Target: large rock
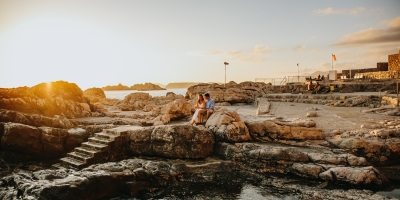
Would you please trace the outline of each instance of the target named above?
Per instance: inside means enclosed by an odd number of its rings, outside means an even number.
[[[86,91],[83,91],[84,96],[88,98],[92,103],[99,102],[101,100],[106,98],[106,96],[104,92],[101,88],[97,88],[93,87],[95,88],[91,88],[84,90]]]
[[[313,128],[307,128],[310,126],[315,126],[315,122],[311,121],[303,123],[290,123],[288,124],[267,120],[263,121],[246,121],[246,126],[247,126],[252,137],[258,140],[264,140],[268,141],[272,139],[293,140],[319,140],[323,138],[322,131],[321,129]]]
[[[130,87],[130,89],[142,91],[153,90],[166,90],[166,89],[161,87],[158,85],[151,83],[146,83],[144,84],[136,84]]]
[[[43,145],[41,142],[41,132],[38,128],[26,125],[10,123],[6,123],[4,126],[4,133],[1,139],[1,146],[3,150],[8,150],[15,151],[21,153],[37,155],[41,154],[43,150]]]
[[[82,144],[82,142],[87,141],[89,134],[83,128],[69,129],[70,130],[50,127],[39,127],[39,128],[27,125],[9,122],[7,123],[1,123],[0,129],[1,133],[1,146],[2,150],[12,153],[16,153],[20,157],[8,158],[12,160],[37,159],[42,159],[59,157],[64,155],[69,151]]]
[[[290,173],[304,178],[311,179],[328,180],[341,183],[347,183],[355,185],[382,185],[387,183],[388,179],[381,173],[371,166],[363,167],[368,165],[363,158],[355,156],[351,154],[336,154],[330,151],[325,151],[318,149],[299,147],[281,145],[269,143],[238,143],[234,144],[224,143],[217,143],[215,149],[215,154],[221,158],[227,160],[231,160],[240,163],[250,170],[258,173],[269,174],[286,174]]]
[[[268,114],[270,111],[271,104],[268,100],[267,98],[256,98],[255,105],[256,106],[257,106],[256,116],[262,115],[264,114]]]
[[[345,183],[347,183],[355,185],[368,185],[372,184],[377,185],[382,185],[388,182],[387,178],[383,175],[377,170],[374,167],[370,166],[368,167],[359,168],[345,167],[337,167],[331,168],[328,170],[320,174],[321,179],[327,180],[330,181],[337,181]]]
[[[152,98],[148,93],[140,92],[136,92],[128,95],[120,102],[119,102],[117,106],[123,111],[127,111],[140,110],[144,108],[148,103],[148,101],[152,100]]]
[[[236,111],[231,112],[226,110],[219,110],[214,112],[207,121],[205,127],[212,131],[215,135],[216,141],[225,142],[242,142],[251,140],[249,132],[245,124],[237,113]]]
[[[291,167],[290,172],[301,177],[303,177],[309,179],[317,179],[319,178],[319,174],[324,171],[322,167],[317,165],[311,164],[294,163]]]
[[[174,158],[204,158],[209,156],[213,153],[214,145],[214,137],[212,133],[206,129],[199,128],[188,125],[172,125],[170,126],[161,126],[145,128],[132,131],[129,132],[130,148],[130,154],[134,155],[155,156]]]
[[[239,84],[233,83],[235,82],[231,82],[225,86],[217,84],[204,84],[204,83],[196,85],[189,87],[187,92],[186,97],[193,100],[196,99],[198,94],[202,94],[209,93],[211,97],[215,100],[216,103],[223,102],[227,102],[231,104],[238,103],[250,103],[254,102],[255,98],[262,96],[265,92],[266,85],[265,83],[251,82],[243,82]]]
[[[13,88],[4,88],[0,89],[0,108],[10,110],[20,111],[21,112],[38,114],[52,117],[55,115],[61,115],[69,118],[90,116],[92,114],[79,103],[89,104],[89,100],[83,96],[82,90],[75,84],[62,81],[56,81],[58,82],[44,83],[34,86],[31,88],[27,87]]]
[[[211,196],[216,199],[224,199],[228,197],[236,198],[238,197],[264,199],[292,199],[297,196],[306,199],[325,199],[329,200],[344,199],[383,200],[388,199],[369,190],[355,189],[325,189],[321,187],[315,187],[315,180],[312,186],[308,186],[308,182],[303,179],[300,184],[295,184],[301,181],[287,177],[279,177],[275,176],[262,178],[257,174],[241,168],[234,162],[215,159],[202,161],[163,160],[126,159],[122,161],[93,165],[80,171],[76,171],[64,168],[39,170],[32,173],[18,172],[0,178],[0,199],[73,199],[77,200],[86,199],[155,199],[183,197],[193,199],[205,199]],[[255,181],[255,185],[250,184]]]
[[[345,137],[341,135],[334,136],[325,138],[332,144],[338,147],[343,149],[347,149],[353,151],[357,156],[361,156],[366,158],[370,162],[378,166],[387,165],[400,164],[400,138],[395,138],[383,139],[375,137],[370,138],[350,137]]]
[[[184,99],[177,99],[172,102],[169,103],[162,108],[161,113],[164,114],[169,115],[170,120],[176,120],[192,115],[190,103],[188,102]]]
[[[41,126],[45,126],[58,128],[62,128],[66,129],[71,128],[78,126],[79,123],[77,121],[69,119],[62,117],[56,117],[54,118],[43,116],[36,114],[32,114],[24,113],[16,111],[0,109],[0,122],[11,122],[29,125],[38,127]]]

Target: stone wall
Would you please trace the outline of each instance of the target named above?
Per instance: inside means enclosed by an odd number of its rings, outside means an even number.
[[[388,66],[388,70],[391,71],[400,71],[400,50],[398,54],[396,54],[388,55],[388,62],[389,62]]]
[[[354,75],[358,76],[362,76],[361,75],[367,78],[372,79],[390,79],[397,78],[397,74],[400,73],[400,70],[396,71],[388,71],[376,72],[358,73]],[[400,77],[400,74],[399,75]]]
[[[380,71],[379,70],[378,68],[367,68],[365,69],[358,69],[346,70],[342,70],[342,72],[341,76],[345,76],[349,78],[350,78],[354,78],[354,76],[358,73],[376,72]],[[351,72],[351,77],[350,76],[350,70]]]

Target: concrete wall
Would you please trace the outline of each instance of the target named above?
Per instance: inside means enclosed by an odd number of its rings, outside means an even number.
[[[400,71],[400,50],[398,54],[396,54],[388,55],[388,70],[391,71]]]

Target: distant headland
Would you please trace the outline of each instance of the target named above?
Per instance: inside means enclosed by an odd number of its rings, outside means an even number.
[[[166,89],[161,87],[158,85],[152,83],[146,82],[148,83],[140,84],[135,84],[132,86],[127,86],[123,85],[120,83],[117,85],[111,85],[103,87],[101,88],[104,90],[136,90],[141,91],[158,90],[166,90]]]
[[[200,82],[171,82],[173,83],[169,83],[164,87],[168,89],[181,88],[188,88],[194,85],[200,84],[198,83]]]

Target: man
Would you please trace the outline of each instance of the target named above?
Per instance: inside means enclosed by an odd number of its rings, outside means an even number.
[[[312,82],[313,81],[310,81],[307,88],[308,91],[312,91],[314,88]]]
[[[205,95],[204,95],[207,102],[206,103],[207,116],[207,120],[214,111],[214,106],[215,102],[214,101],[207,92]]]
[[[322,89],[321,84],[320,86],[319,82],[317,82],[315,87],[314,88],[314,92],[317,93]]]

